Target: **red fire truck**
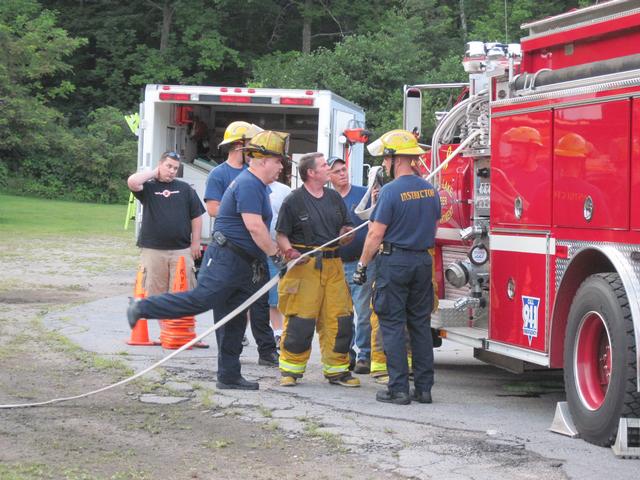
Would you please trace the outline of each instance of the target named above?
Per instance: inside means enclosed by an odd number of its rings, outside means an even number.
[[[433,135],[430,166],[441,195],[443,214],[437,237],[437,269],[441,309],[432,321],[443,338],[473,346],[476,358],[517,371],[532,366],[564,369],[568,411],[578,434],[592,444],[609,445],[615,441],[620,422],[640,417],[639,369],[640,317],[640,0],[615,0],[524,25],[530,34],[517,44],[469,42],[463,64],[469,74],[468,93],[449,112],[443,112]],[[405,129],[421,132],[421,95],[428,88],[461,87],[455,84],[405,86]]]

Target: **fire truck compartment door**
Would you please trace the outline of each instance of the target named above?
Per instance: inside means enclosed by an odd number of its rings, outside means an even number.
[[[554,246],[553,241],[541,236],[532,237],[502,235],[491,235],[490,315],[489,326],[489,339],[539,351],[545,351],[546,339],[546,291],[548,282],[547,261],[547,251],[553,252]]]
[[[552,131],[551,124],[552,114],[550,110],[538,112],[494,118],[492,122],[492,135],[491,197],[490,204],[492,224],[505,226],[524,225],[549,227],[551,222],[551,137]]]
[[[560,108],[554,111],[553,188],[553,221],[556,226],[584,228],[605,228],[628,229],[630,210],[630,152],[629,143],[631,111],[631,99]]]

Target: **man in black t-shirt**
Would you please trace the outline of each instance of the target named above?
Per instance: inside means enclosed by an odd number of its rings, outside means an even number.
[[[318,330],[322,359],[324,376],[333,384],[351,387],[360,386],[359,380],[352,377],[349,371],[349,353],[353,331],[353,312],[351,299],[337,245],[319,251],[312,260],[292,267],[281,280],[279,286],[279,309],[285,317],[279,363],[282,386],[295,386],[298,379],[303,376],[311,351],[314,330]],[[328,180],[329,167],[322,153],[313,153],[302,156],[297,167],[304,185],[286,197],[280,210],[276,228],[278,245],[287,260],[298,258],[304,253],[324,244],[353,228],[343,200],[336,191],[324,187]]]
[[[205,211],[203,206],[196,193],[190,185],[175,178],[180,166],[180,156],[174,152],[166,152],[161,155],[158,167],[154,170],[135,173],[129,177],[127,183],[134,196],[140,201],[143,207],[142,222],[137,244],[141,249],[141,265],[144,271],[144,288],[147,295],[151,296],[169,291],[175,272],[179,256],[184,256],[189,282],[189,288],[194,288],[195,282],[193,260],[200,257],[200,241],[202,221],[201,216]]]

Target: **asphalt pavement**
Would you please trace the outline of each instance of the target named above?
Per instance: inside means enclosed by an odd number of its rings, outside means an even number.
[[[481,363],[473,358],[471,349],[445,341],[443,346],[436,350],[436,384],[433,390],[434,403],[430,405],[413,403],[406,407],[375,402],[375,392],[382,388],[367,376],[359,376],[363,387],[350,389],[330,385],[322,378],[317,341],[314,346],[307,374],[296,388],[279,387],[277,369],[258,366],[256,348],[252,341],[242,354],[243,373],[247,378],[260,380],[260,392],[216,391],[215,400],[218,406],[235,408],[240,417],[251,421],[276,423],[278,428],[290,435],[321,431],[324,438],[360,455],[377,468],[416,478],[464,479],[471,478],[515,478],[640,479],[640,460],[617,459],[609,448],[598,447],[548,431],[558,401],[564,400],[562,371],[536,371],[518,375]],[[64,335],[88,351],[125,361],[137,372],[172,352],[157,346],[130,346],[126,344],[130,332],[125,316],[127,297],[119,296],[73,307],[65,311],[51,313],[44,319],[47,327]],[[213,334],[205,340],[212,348],[187,350],[169,361],[163,368],[173,375],[172,382],[201,384],[215,391],[216,348]],[[212,314],[208,312],[197,317],[197,331],[201,332],[212,326]],[[158,340],[158,323],[149,320],[150,337]],[[60,392],[60,396],[75,395],[83,392]]]

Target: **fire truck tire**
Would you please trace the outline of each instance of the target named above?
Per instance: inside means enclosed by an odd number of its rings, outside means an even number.
[[[567,400],[574,424],[583,439],[596,445],[609,446],[615,441],[620,417],[640,417],[640,396],[636,388],[636,349],[632,318],[625,289],[617,273],[600,273],[589,276],[579,287],[570,309],[564,347],[564,375]]]

